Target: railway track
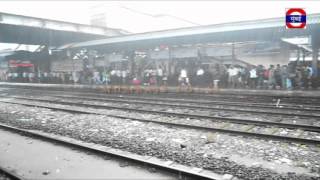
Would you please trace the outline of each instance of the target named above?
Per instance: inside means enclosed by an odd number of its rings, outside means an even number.
[[[299,100],[304,99],[309,99],[316,102],[317,97],[319,100],[319,97],[311,95],[304,94],[301,92],[295,92],[295,91],[284,93],[278,90],[274,90],[282,93],[278,93],[268,94],[273,90],[268,91],[262,90],[254,90],[248,89],[249,92],[245,92],[246,89],[237,89],[225,91],[222,88],[222,91],[215,91],[210,94],[206,93],[202,93],[196,92],[197,88],[193,88],[193,92],[165,92],[160,94],[167,95],[171,95],[177,97],[177,96],[186,97],[191,97],[189,96],[197,97],[201,96],[206,98],[215,97],[220,97],[220,96],[224,97],[228,96],[233,98],[237,97],[242,98],[251,97],[263,99],[276,97],[285,99],[287,98]],[[46,84],[36,84],[21,83],[17,85],[15,83],[11,84],[1,84],[1,86],[10,89],[39,89],[48,90],[49,87],[52,90],[59,91],[63,90],[64,91],[72,91],[76,89],[76,87],[74,88],[69,83],[68,85],[62,84]],[[79,88],[77,89],[82,92],[87,92],[91,90],[87,84],[87,87]],[[106,88],[111,86],[101,86],[100,84],[100,88]],[[130,86],[122,86],[122,88],[127,88]],[[178,89],[178,87],[175,88]],[[170,87],[173,88],[175,87]]]
[[[109,156],[114,157],[143,165],[144,167],[161,169],[167,172],[173,173],[178,175],[179,179],[192,179],[217,180],[221,180],[223,176],[204,169],[191,167],[182,165],[171,161],[162,161],[156,158],[142,156],[118,150],[109,147],[101,146],[97,146],[72,139],[68,138],[64,138],[59,136],[42,133],[14,127],[0,123],[0,128],[12,132],[22,134],[26,136],[37,138],[49,142],[51,142],[73,148],[79,149],[88,152],[105,156]],[[2,171],[12,179],[17,180],[24,180],[24,178],[16,175],[8,171]]]
[[[52,96],[60,98],[65,98],[81,100],[92,100],[106,102],[124,103],[133,104],[155,105],[164,106],[175,107],[175,108],[179,107],[195,109],[219,110],[226,111],[243,112],[257,114],[268,114],[286,116],[294,116],[312,118],[320,118],[320,113],[319,115],[307,114],[301,114],[302,111],[306,111],[309,113],[313,112],[314,113],[319,113],[320,111],[320,110],[312,109],[289,108],[269,107],[254,107],[259,109],[250,109],[252,110],[244,109],[237,109],[221,107],[214,107],[199,105],[193,105],[172,103],[163,103],[137,100],[133,101],[123,99],[104,98],[84,97],[78,96],[56,95],[52,95]],[[299,111],[299,113],[287,112],[289,113],[283,112],[265,111],[261,111],[261,108],[267,108],[279,110],[292,110]],[[239,103],[238,107],[253,107],[255,106],[250,106],[240,105]],[[222,105],[225,106],[233,107],[233,105]],[[221,105],[223,104],[218,104]]]
[[[139,109],[128,107],[117,106],[103,105],[92,104],[80,102],[74,102],[57,100],[53,100],[41,98],[34,98],[22,97],[12,96],[13,98],[31,101],[47,102],[52,103],[66,105],[75,106],[88,107],[100,109],[114,109],[126,111],[154,114],[158,114],[168,116],[172,116],[185,118],[208,119],[214,121],[221,121],[234,123],[245,124],[250,124],[262,126],[275,126],[285,128],[301,129],[309,131],[318,132],[320,132],[320,128],[319,126],[315,126],[304,124],[300,124],[286,123],[271,121],[260,121],[248,119],[243,119],[227,117],[210,116],[197,114],[183,113],[172,112],[162,111],[153,110]]]
[[[181,103],[177,104],[177,100],[166,100],[158,99],[157,98],[158,102],[143,101],[139,100],[133,100],[135,101],[124,99],[128,96],[123,97],[119,96],[109,98],[103,97],[86,97],[81,96],[67,95],[55,95],[57,94],[51,95],[46,93],[47,96],[52,96],[60,98],[67,98],[72,99],[76,98],[78,100],[86,100],[93,101],[91,100],[106,102],[122,103],[131,104],[135,104],[133,105],[139,104],[157,106],[164,106],[176,108],[181,108],[198,109],[198,111],[207,110],[222,111],[233,112],[246,113],[255,114],[259,114],[266,115],[264,114],[279,116],[299,117],[304,118],[309,118],[320,119],[320,109],[308,108],[291,108],[275,107],[255,106],[243,104],[230,104],[229,102],[223,103],[213,104],[217,106],[213,107],[208,105],[189,104]],[[290,111],[284,112],[286,110],[292,110]],[[145,100],[147,98],[140,98]],[[174,101],[176,103],[171,103]],[[185,102],[184,100],[181,102]],[[236,108],[241,107],[243,108]],[[251,108],[254,107],[255,109]],[[265,109],[268,108],[268,110]],[[107,107],[110,108],[112,107]]]
[[[257,97],[254,97],[254,95],[246,96],[248,95],[237,95],[217,94],[212,95],[202,94],[200,95],[190,94],[166,93],[164,94],[151,94],[162,98],[170,98],[177,99],[175,98],[186,99],[195,99],[198,101],[217,101],[215,100],[224,101],[231,101],[241,103],[246,102],[250,102],[253,104],[262,104],[259,102],[268,102],[274,105],[277,101],[279,99],[281,99],[281,102],[289,105],[291,104],[308,105],[320,107],[319,98],[313,97],[315,98],[299,97],[300,98],[289,97],[285,98],[276,96],[271,96],[266,98],[262,97],[261,98]]]
[[[276,95],[272,94],[272,95],[265,93],[267,94],[260,94],[258,90],[257,92],[259,93],[253,93],[253,94],[241,92],[236,92],[232,93],[228,92],[217,92],[214,94],[195,93],[181,93],[177,95],[186,96],[199,97],[199,96],[207,98],[213,98],[223,96],[228,96],[233,98],[237,98],[237,97],[241,98],[252,97],[255,99],[265,99],[270,98],[272,99],[276,97],[278,98],[296,100],[300,101],[302,99],[308,99],[312,101],[316,102],[317,97],[311,96],[300,96],[298,97],[294,95],[288,95],[278,94]],[[165,94],[170,95],[174,96],[178,93],[176,93],[170,92]]]
[[[26,179],[22,177],[16,174],[16,173],[5,168],[0,166],[0,179],[3,180],[24,180]],[[2,175],[4,176],[1,176]]]
[[[41,104],[33,102],[10,101],[0,100],[0,102],[7,103],[22,105],[36,107],[46,108],[57,111],[62,111],[72,113],[80,113],[101,115],[105,115],[111,117],[122,119],[126,119],[138,121],[143,122],[150,122],[167,126],[174,127],[182,128],[195,129],[206,131],[228,133],[234,135],[241,135],[245,136],[256,137],[264,139],[269,139],[281,141],[301,143],[304,144],[320,145],[320,140],[314,139],[300,138],[299,136],[295,137],[290,136],[274,135],[274,133],[262,133],[250,132],[250,128],[248,131],[228,129],[228,127],[222,128],[217,128],[204,126],[200,126],[192,124],[161,121],[146,119],[128,117],[128,116],[115,115],[111,115],[106,113],[99,112],[93,109],[87,109],[88,107],[92,108],[93,107],[98,107],[95,105],[86,105],[74,103],[66,103],[67,107],[58,107],[53,104],[47,105],[49,104]],[[261,126],[271,125],[280,126],[288,128],[300,128],[305,130],[319,132],[319,128],[312,126],[308,126],[289,124],[278,123],[272,122],[251,122],[251,124]],[[86,109],[80,109],[76,107],[86,107]],[[190,115],[185,115],[181,114],[181,116],[190,117]],[[199,118],[205,118],[201,116],[194,116],[194,118],[198,117]],[[140,112],[151,112],[144,110],[140,110]],[[174,115],[174,113],[167,113],[167,115]],[[60,102],[55,102],[58,104]],[[48,102],[42,101],[48,103]]]
[[[219,105],[235,107],[248,107],[263,108],[267,108],[280,110],[298,110],[305,111],[316,112],[320,111],[320,107],[314,106],[304,106],[285,104],[281,103],[280,104],[281,100],[278,105],[277,102],[273,103],[258,103],[236,102],[219,101],[197,100],[191,100],[172,98],[162,98],[148,97],[144,97],[125,95],[115,95],[97,94],[93,94],[69,93],[71,95],[55,95],[57,96],[72,97],[88,99],[89,98],[97,100],[110,100],[108,99],[115,100],[113,99],[122,100],[126,100],[145,101],[158,102],[173,103],[171,102],[184,104],[199,105]],[[68,92],[67,93],[64,94],[68,94]]]
[[[113,94],[115,95],[97,93],[79,92],[62,91],[52,90],[48,90],[24,89],[23,93],[27,93],[25,90],[29,90],[28,93],[37,92],[42,93],[45,95],[51,94],[55,94],[58,96],[62,94],[60,93],[73,95],[74,97],[81,98],[84,96],[87,97],[99,99],[103,98],[104,100],[112,98],[117,99],[126,99],[135,100],[142,101],[140,100],[147,101],[152,101],[170,103],[174,102],[176,103],[196,105],[220,105],[232,107],[247,107],[262,108],[266,108],[280,110],[288,110],[301,111],[316,112],[320,111],[320,106],[310,105],[304,105],[304,101],[300,101],[299,103],[292,104],[284,103],[280,98],[278,103],[278,101],[271,101],[271,103],[254,103],[246,102],[249,100],[241,101],[236,101],[233,98],[232,101],[225,101],[229,98],[224,96],[224,99],[219,101],[215,100],[199,100],[201,99],[194,100],[189,98],[185,99],[178,99],[176,96],[172,98],[165,97],[167,96],[156,95],[157,97],[146,95],[144,97],[133,95]],[[21,89],[11,88],[15,90],[21,91]]]

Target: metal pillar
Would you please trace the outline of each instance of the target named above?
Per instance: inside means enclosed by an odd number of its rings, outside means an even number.
[[[313,73],[315,77],[317,77],[319,73],[318,72],[318,61],[320,42],[320,27],[316,27],[318,28],[314,28],[312,32],[311,38],[312,44],[312,56],[313,58],[312,63],[312,67],[314,71],[314,73]]]
[[[312,65],[314,72],[314,76],[317,77],[318,75],[318,58],[319,48],[313,48],[313,52],[312,56],[313,58]]]
[[[235,60],[235,45],[236,44],[232,43],[232,64],[234,64]]]
[[[130,65],[130,72],[128,73],[132,74],[130,75],[135,74],[135,67],[136,69],[135,60],[135,51],[133,50],[126,53],[127,54],[128,54]]]
[[[168,60],[168,76],[172,75],[173,74],[172,65],[173,61],[172,63],[172,47],[170,46],[168,46],[168,57],[169,55]]]
[[[304,63],[305,59],[305,52],[302,48],[301,50],[302,54],[302,60]]]

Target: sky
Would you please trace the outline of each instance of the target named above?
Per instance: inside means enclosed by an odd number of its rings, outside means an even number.
[[[204,25],[238,21],[278,17],[283,17],[285,13],[285,8],[297,7],[304,8],[308,14],[315,13],[320,13],[320,1],[285,1],[0,1],[0,12],[4,12],[66,21],[89,24],[91,15],[100,12],[106,12],[107,26],[114,28],[124,29],[133,33],[152,31],[192,26],[199,24]],[[165,16],[158,16],[161,14]]]
[[[92,15],[102,12],[106,12],[107,27],[116,28],[127,30],[132,33],[137,33],[193,26],[200,25],[216,24],[230,22],[278,17],[284,17],[286,8],[305,8],[307,14],[316,13],[320,13],[320,1],[251,1],[197,1],[108,1],[10,1],[0,1],[0,12],[4,12],[23,15],[52,19],[78,23],[89,24]],[[3,45],[0,45],[1,50]]]

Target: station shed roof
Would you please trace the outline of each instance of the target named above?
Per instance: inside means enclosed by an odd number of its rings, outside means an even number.
[[[108,50],[112,51],[122,49],[150,48],[151,46],[165,44],[169,45],[174,44],[202,43],[211,42],[221,43],[226,42],[262,41],[281,41],[281,38],[308,36],[311,35],[315,28],[320,25],[320,14],[311,14],[307,16],[307,29],[286,29],[285,24],[285,17],[256,20],[227,23],[193,27],[159,31],[135,34],[128,35],[84,42],[67,44],[58,48],[59,49],[68,49],[87,48]]]
[[[76,23],[67,22],[55,20],[34,17],[12,14],[0,12],[0,42],[7,43],[27,44],[34,45],[39,45],[48,44],[52,46],[60,46],[67,43],[85,41],[104,38],[115,36],[118,36],[129,33],[125,31],[120,29],[109,28]]]

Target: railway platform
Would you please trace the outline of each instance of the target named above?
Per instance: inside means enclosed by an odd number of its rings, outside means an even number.
[[[73,84],[75,85],[69,84],[50,84],[28,83],[18,83],[0,82],[0,86],[5,87],[14,87],[35,88],[39,88],[41,89],[46,88],[58,90],[69,90],[90,91],[94,92],[115,93],[184,93],[207,94],[224,94],[247,95],[271,96],[298,97],[320,97],[320,90],[279,90],[249,89],[227,89],[217,88],[219,89],[211,88],[207,88],[185,87],[168,87],[160,86],[162,87],[154,86],[122,86],[100,85],[89,85]]]

